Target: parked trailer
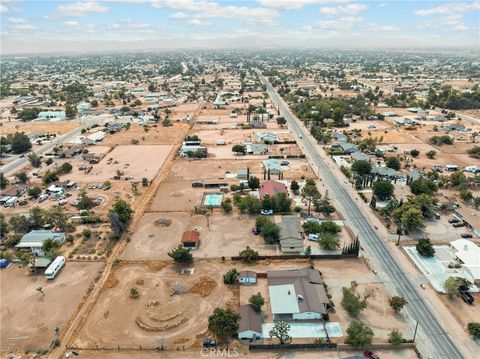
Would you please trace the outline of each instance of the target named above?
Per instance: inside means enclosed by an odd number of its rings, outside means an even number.
[[[50,280],[55,278],[55,277],[65,264],[65,257],[63,256],[58,256],[50,265],[47,269],[44,274],[46,278]]]

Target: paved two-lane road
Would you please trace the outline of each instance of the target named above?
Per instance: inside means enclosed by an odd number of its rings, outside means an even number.
[[[58,136],[53,140],[31,151],[40,156],[52,150],[54,146],[58,146],[80,134],[83,129],[88,129],[95,125],[100,124],[106,118],[100,117],[87,120],[85,124],[65,134]],[[0,167],[0,172],[4,174],[5,176],[9,176],[22,169],[29,161],[28,156],[24,156],[23,158],[18,158]]]
[[[419,322],[419,335],[416,340],[422,352],[427,357],[434,358],[457,359],[465,357],[440,324],[432,311],[425,301],[418,293],[415,285],[408,277],[393,257],[385,243],[363,213],[352,196],[343,185],[343,181],[336,177],[325,161],[316,150],[315,146],[306,129],[292,113],[288,107],[265,77],[257,70],[261,80],[267,87],[267,93],[279,109],[280,114],[286,119],[289,127],[295,134],[298,140],[303,146],[305,153],[311,160],[317,168],[326,184],[330,187],[336,199],[341,205],[347,221],[358,233],[362,244],[369,256],[393,285],[395,292],[406,298],[409,304],[408,309],[410,315]]]

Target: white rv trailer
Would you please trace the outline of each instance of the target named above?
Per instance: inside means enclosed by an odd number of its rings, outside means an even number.
[[[55,277],[61,269],[65,264],[65,257],[63,256],[58,256],[50,265],[46,270],[44,274],[46,278],[50,280],[55,278]]]

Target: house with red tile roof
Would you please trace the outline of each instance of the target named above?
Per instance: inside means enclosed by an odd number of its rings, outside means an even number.
[[[284,193],[288,195],[288,190],[286,186],[282,183],[274,180],[268,180],[263,183],[259,189],[259,196],[261,199],[268,195],[271,197],[277,194],[278,193]]]

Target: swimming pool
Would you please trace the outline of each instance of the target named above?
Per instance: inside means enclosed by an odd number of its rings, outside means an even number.
[[[223,200],[223,193],[204,193],[203,199],[202,201],[202,205],[205,206],[212,207],[210,206],[216,207],[220,206]]]

